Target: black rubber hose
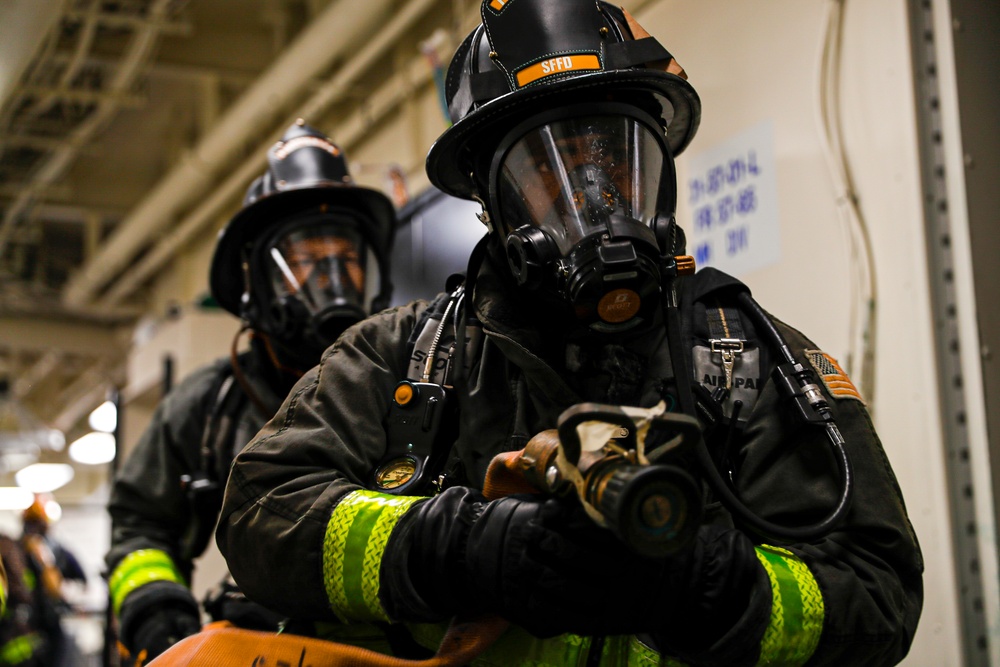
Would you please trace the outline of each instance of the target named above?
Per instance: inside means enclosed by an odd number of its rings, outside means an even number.
[[[703,438],[699,439],[694,451],[709,485],[729,511],[741,521],[764,537],[795,541],[810,541],[818,539],[829,533],[845,517],[853,491],[853,474],[840,432],[831,418],[825,425],[827,434],[833,446],[842,480],[842,493],[834,509],[822,521],[804,526],[783,526],[764,519],[748,508],[728,486],[719,472]],[[690,384],[691,375],[686,357],[680,350],[682,341],[680,319],[673,291],[669,288],[664,293],[665,301],[664,306],[671,357],[677,380],[677,388],[682,409],[687,414],[696,416],[693,393]],[[778,330],[759,306],[748,293],[742,292],[739,299],[746,306],[758,329],[765,331],[786,362],[795,363],[794,356]]]

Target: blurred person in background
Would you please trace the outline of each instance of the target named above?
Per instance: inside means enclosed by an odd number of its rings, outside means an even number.
[[[20,541],[6,535],[0,535],[0,556],[3,562],[6,580],[6,591],[4,611],[0,618],[0,666],[43,667],[52,664],[49,659],[50,649],[43,627],[42,611],[36,596],[37,579],[29,565],[28,557]]]
[[[210,269],[210,292],[221,307],[242,319],[243,326],[233,341],[231,355],[196,370],[161,400],[152,421],[114,481],[109,507],[112,520],[112,546],[106,557],[111,601],[118,624],[118,637],[134,663],[142,664],[202,627],[203,614],[190,589],[195,559],[205,551],[218,517],[231,460],[275,412],[296,380],[313,367],[346,327],[387,306],[391,295],[389,258],[397,217],[391,201],[380,192],[354,184],[343,151],[326,136],[300,120],[268,151],[268,169],[250,185],[241,208],[220,233]],[[227,576],[203,601],[208,617],[251,629],[276,630],[282,617],[248,601]],[[237,344],[243,332],[249,332],[249,350],[237,354]]]
[[[77,664],[80,655],[71,636],[64,631],[63,618],[72,609],[65,596],[65,586],[68,581],[86,585],[87,580],[83,569],[75,555],[51,535],[51,519],[45,506],[53,500],[44,494],[36,494],[31,504],[22,513],[22,534],[16,539],[0,535],[0,553],[6,573],[5,578],[6,606],[0,621],[0,665],[43,665],[47,667],[71,667]]]

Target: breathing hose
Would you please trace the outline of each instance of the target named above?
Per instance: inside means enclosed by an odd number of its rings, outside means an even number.
[[[848,510],[853,492],[853,472],[845,447],[845,443],[828,405],[816,386],[809,381],[811,374],[798,363],[780,332],[748,292],[744,291],[739,294],[739,300],[759,330],[765,333],[782,358],[782,363],[778,365],[787,390],[797,392],[796,396],[803,397],[818,417],[809,420],[822,423],[833,450],[842,481],[840,497],[831,512],[818,522],[803,526],[785,526],[764,519],[747,507],[725,481],[719,472],[703,438],[699,438],[694,450],[699,464],[709,485],[729,511],[746,525],[765,537],[796,541],[813,541],[826,535],[842,521]],[[683,413],[696,415],[694,396],[689,382],[683,380],[691,377],[686,357],[681,352],[682,331],[675,288],[672,280],[669,289],[664,292],[664,311],[669,340],[676,343],[669,346],[671,359],[677,381],[678,397]]]

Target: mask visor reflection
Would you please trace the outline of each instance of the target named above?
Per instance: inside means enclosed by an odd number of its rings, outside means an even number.
[[[533,129],[513,143],[504,158],[497,176],[501,217],[507,232],[527,224],[544,229],[552,238],[564,256],[584,237],[607,230],[609,216],[622,216],[648,225],[655,215],[664,157],[661,144],[645,124],[626,116],[582,116],[559,120]]]

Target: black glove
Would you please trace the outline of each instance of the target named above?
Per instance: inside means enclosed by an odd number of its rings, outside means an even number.
[[[151,660],[182,639],[199,631],[202,627],[198,605],[187,588],[171,582],[153,582],[137,589],[126,598],[122,607],[120,622],[120,639],[135,660],[146,650],[146,660]]]
[[[213,621],[228,621],[241,628],[273,632],[277,631],[281,622],[285,617],[249,600],[227,575],[216,588],[209,591],[203,600],[203,606]]]
[[[538,496],[514,496],[490,502],[471,489],[453,488],[412,509],[403,519],[389,542],[382,575],[397,574],[383,581],[383,603],[406,620],[430,620],[434,616],[447,616],[459,611],[494,611],[540,637],[569,632],[586,635],[651,633],[661,643],[676,636],[680,642],[710,643],[727,631],[743,613],[760,569],[751,543],[743,534],[713,526],[703,526],[688,548],[665,559],[649,559],[634,554],[609,531],[596,525],[573,498],[557,499]]]
[[[147,660],[151,660],[182,639],[198,632],[201,628],[200,619],[196,614],[192,614],[189,609],[176,605],[166,605],[157,609],[137,625],[132,636],[131,646],[127,645],[132,655],[137,657],[142,651],[146,651]]]

